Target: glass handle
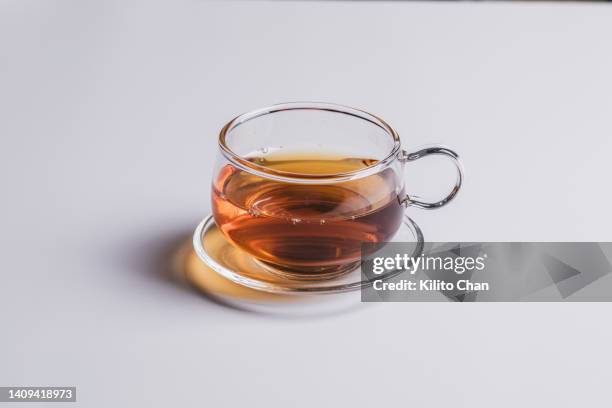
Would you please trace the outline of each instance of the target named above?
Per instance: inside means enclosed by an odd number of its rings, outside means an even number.
[[[455,197],[461,186],[464,176],[462,164],[457,153],[450,149],[443,146],[435,145],[433,146],[429,146],[415,152],[409,153],[404,150],[401,151],[398,158],[400,162],[404,163],[416,160],[429,155],[441,155],[449,158],[456,167],[457,175],[455,183],[450,193],[440,200],[435,202],[431,202],[419,201],[412,198],[407,193],[402,202],[405,206],[413,206],[425,209],[436,209],[445,205]]]

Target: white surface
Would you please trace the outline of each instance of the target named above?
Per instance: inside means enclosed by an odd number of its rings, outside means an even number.
[[[0,385],[77,385],[79,407],[246,406],[284,407],[413,405],[422,407],[609,406],[609,369],[611,361],[610,304],[378,304],[351,313],[313,319],[288,320],[243,313],[215,304],[166,280],[167,258],[208,210],[209,177],[219,128],[235,114],[285,100],[326,100],[364,108],[383,117],[398,129],[407,147],[442,141],[461,152],[467,172],[466,186],[455,203],[438,212],[411,211],[430,240],[611,240],[610,213],[612,70],[612,7],[604,4],[542,4],[306,2],[164,2],[3,2],[0,6],[0,153],[2,280],[0,287]],[[415,164],[413,177],[418,188],[424,168]]]

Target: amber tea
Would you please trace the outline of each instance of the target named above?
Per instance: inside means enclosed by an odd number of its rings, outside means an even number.
[[[400,201],[404,194],[395,172],[390,167],[376,174],[344,182],[313,184],[305,184],[275,181],[242,170],[228,163],[219,172],[213,183],[212,205],[215,220],[219,228],[230,240],[262,261],[290,270],[293,276],[316,279],[334,275],[334,271],[359,261],[361,244],[367,242],[373,243],[390,240],[401,224],[404,210]],[[373,159],[316,155],[288,155],[272,154],[262,157],[248,159],[258,164],[275,170],[297,174],[336,174],[361,170],[378,163]]]

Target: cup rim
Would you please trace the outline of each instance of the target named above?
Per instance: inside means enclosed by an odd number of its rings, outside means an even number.
[[[219,147],[223,155],[234,165],[242,170],[261,177],[278,181],[305,183],[338,182],[352,180],[379,173],[391,164],[397,157],[401,145],[399,135],[388,123],[381,118],[363,110],[339,104],[323,102],[287,102],[269,106],[241,114],[230,121],[221,129],[218,141]],[[370,166],[354,171],[326,174],[313,174],[295,173],[274,169],[254,163],[233,151],[226,143],[226,139],[230,132],[244,123],[262,116],[290,110],[317,110],[349,115],[359,119],[365,120],[382,129],[393,139],[393,147],[387,156]]]

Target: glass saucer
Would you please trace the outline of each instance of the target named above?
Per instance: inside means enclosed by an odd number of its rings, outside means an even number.
[[[302,280],[293,280],[282,277],[283,271],[271,271],[268,265],[264,266],[254,257],[230,243],[216,226],[213,218],[210,214],[196,228],[193,238],[194,251],[203,263],[218,274],[235,283],[259,291],[280,295],[334,294],[355,291],[371,285],[370,281],[362,280],[360,266],[334,279],[320,281]],[[423,235],[417,224],[405,214],[403,223],[391,242],[411,242],[416,243],[413,256],[418,256],[423,250]],[[391,271],[376,277],[380,279],[390,279],[402,271]]]

